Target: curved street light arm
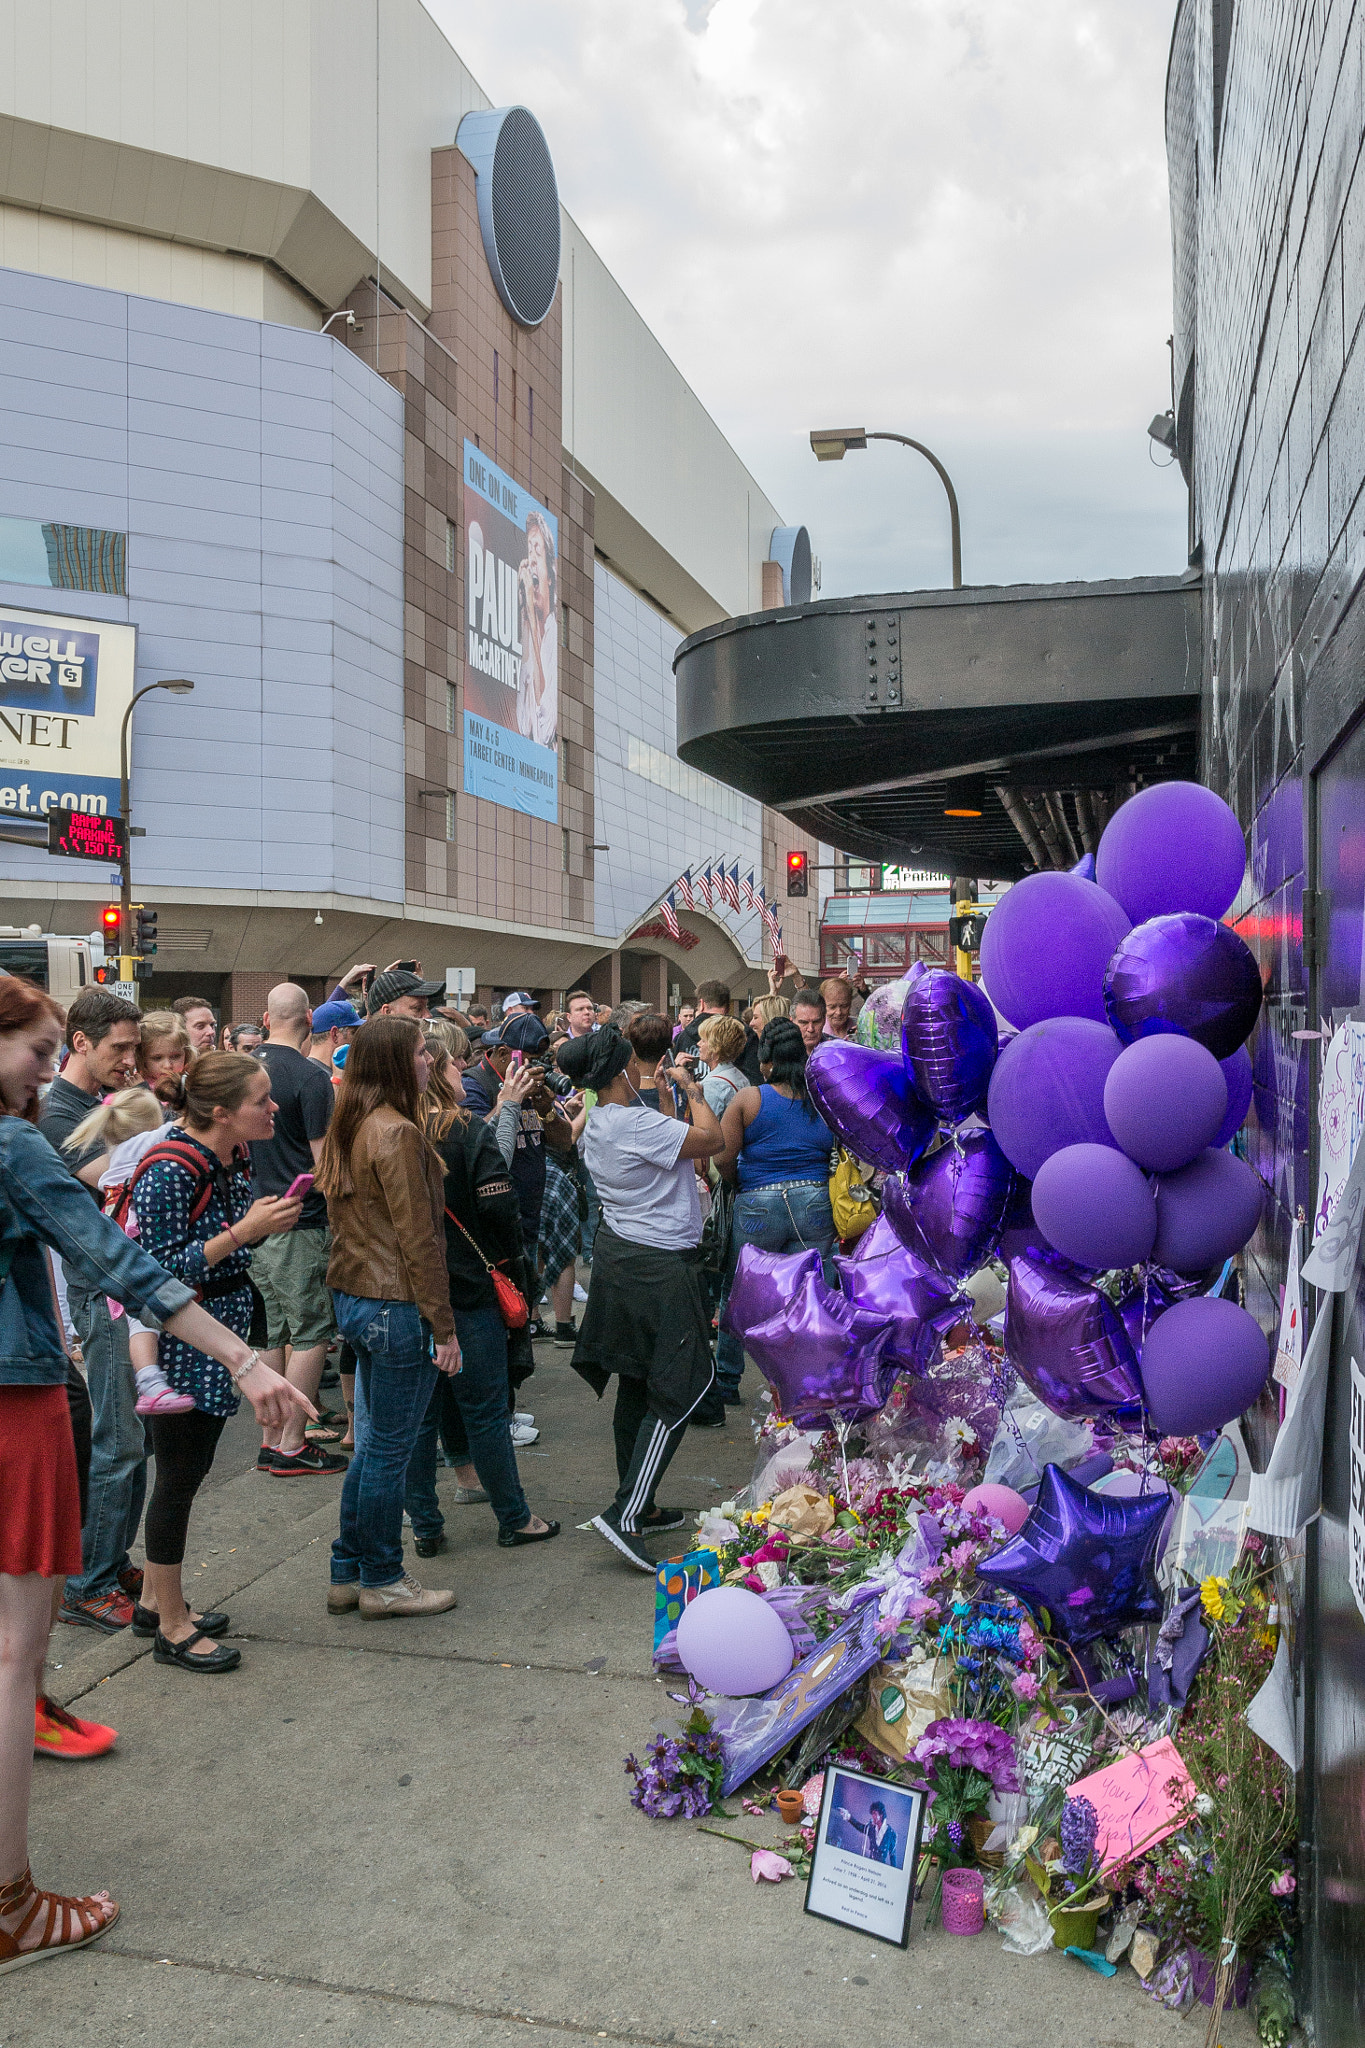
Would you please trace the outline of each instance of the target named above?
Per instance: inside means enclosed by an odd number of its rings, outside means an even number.
[[[877,431],[867,433],[866,440],[881,439],[897,443],[915,450],[927,459],[940,477],[948,497],[951,525],[952,587],[959,590],[962,586],[960,519],[957,497],[952,481],[947,470],[931,449],[913,438],[898,433]]]

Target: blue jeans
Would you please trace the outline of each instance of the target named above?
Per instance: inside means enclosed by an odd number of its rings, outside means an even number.
[[[338,1328],[356,1354],[355,1403],[355,1450],[342,1485],[339,1534],[332,1547],[331,1579],[334,1584],[359,1582],[368,1588],[390,1585],[403,1575],[402,1516],[408,1463],[430,1401],[438,1371],[430,1354],[430,1333],[415,1304],[357,1298],[332,1289]]]
[[[580,1174],[588,1199],[588,1214],[581,1226],[581,1237],[582,1257],[585,1263],[591,1263],[596,1232],[601,1220],[601,1206],[595,1185],[580,1153]]]
[[[820,1252],[827,1282],[832,1279],[832,1255],[836,1237],[827,1180],[755,1188],[738,1194],[735,1205],[725,1292],[727,1298],[741,1247],[750,1243],[769,1253],[797,1253],[814,1248]],[[718,1386],[723,1391],[738,1391],[744,1367],[744,1349],[741,1339],[722,1331],[718,1338],[716,1356]]]
[[[468,1453],[483,1488],[488,1492],[501,1531],[511,1533],[526,1526],[531,1512],[522,1491],[510,1431],[508,1407],[507,1334],[498,1309],[494,1306],[455,1313],[455,1326],[464,1364],[458,1375],[439,1378],[417,1436],[408,1470],[405,1506],[417,1536],[434,1537],[443,1533],[444,1522],[436,1491],[436,1446],[443,1404],[453,1401],[467,1438]]]
[[[73,1601],[98,1597],[116,1587],[118,1571],[128,1563],[129,1546],[136,1537],[146,1495],[147,1449],[145,1426],[135,1410],[136,1386],[130,1359],[126,1317],[112,1318],[104,1292],[85,1293],[68,1284],[68,1306],[80,1340],[93,1414],[88,1503],[82,1533],[82,1571],[67,1581],[66,1597]]]

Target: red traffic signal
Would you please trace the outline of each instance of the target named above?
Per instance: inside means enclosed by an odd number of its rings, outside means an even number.
[[[119,904],[105,906],[101,915],[102,927],[107,949],[110,945],[116,946],[120,937],[121,919],[121,910]]]
[[[793,849],[787,853],[786,860],[787,868],[786,891],[788,897],[805,897],[808,893],[808,855],[805,850]]]

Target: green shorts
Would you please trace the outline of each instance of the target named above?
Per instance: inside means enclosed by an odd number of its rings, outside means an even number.
[[[266,1238],[253,1247],[251,1275],[265,1302],[267,1321],[267,1349],[279,1349],[286,1344],[305,1350],[330,1343],[336,1332],[331,1295],[325,1278],[332,1245],[330,1229],[297,1229]]]

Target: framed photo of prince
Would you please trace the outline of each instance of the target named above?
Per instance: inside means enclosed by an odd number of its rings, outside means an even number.
[[[826,1772],[804,1911],[904,1948],[908,1943],[924,1807],[923,1794],[850,1769],[835,1767]]]

